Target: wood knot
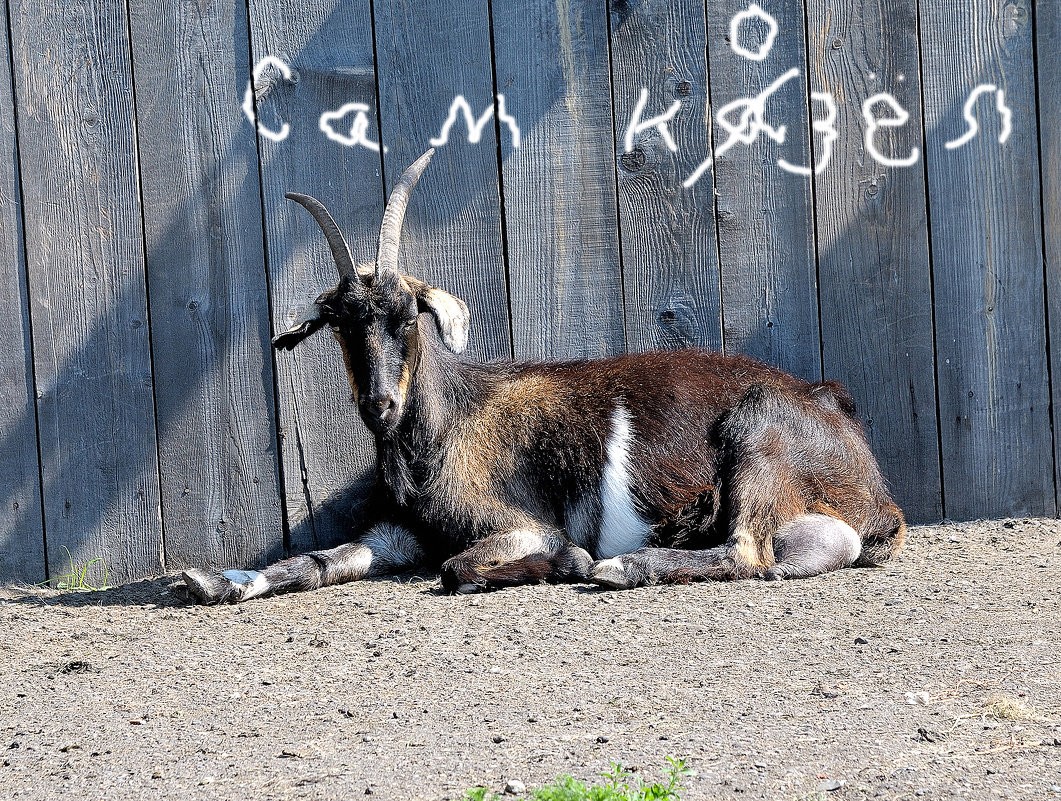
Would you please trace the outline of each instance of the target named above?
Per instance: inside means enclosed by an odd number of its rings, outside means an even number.
[[[642,170],[646,162],[646,157],[644,152],[639,146],[628,152],[623,154],[620,159],[622,165],[624,169],[630,172],[636,172]]]

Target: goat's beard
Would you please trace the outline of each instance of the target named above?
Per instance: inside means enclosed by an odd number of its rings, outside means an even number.
[[[379,474],[399,504],[407,503],[420,494],[418,485],[414,472],[413,463],[416,459],[415,450],[407,441],[394,435],[396,427],[390,436],[384,435],[377,436],[378,466]]]

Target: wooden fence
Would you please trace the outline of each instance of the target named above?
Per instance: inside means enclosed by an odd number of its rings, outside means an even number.
[[[1049,373],[1061,355],[1061,11],[1058,0],[724,0],[554,0],[310,0],[82,1],[6,0],[0,93],[0,578],[34,581],[63,572],[69,559],[104,558],[112,583],[191,565],[246,566],[348,537],[374,458],[330,337],[315,337],[293,354],[271,354],[268,341],[296,308],[336,280],[316,224],[282,195],[291,189],[316,195],[336,212],[359,257],[371,259],[386,187],[434,139],[447,138],[416,193],[404,230],[404,268],[467,299],[474,319],[471,352],[478,358],[589,356],[689,344],[751,354],[805,377],[839,379],[850,388],[897,498],[912,521],[1057,513],[1052,413],[1061,397],[1061,380]]]

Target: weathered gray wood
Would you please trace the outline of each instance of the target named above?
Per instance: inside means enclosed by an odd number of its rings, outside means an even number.
[[[262,124],[275,131],[286,121],[290,126],[289,136],[280,142],[259,136],[268,268],[271,281],[273,325],[276,334],[287,327],[291,316],[337,281],[336,269],[317,225],[303,209],[283,198],[285,192],[300,191],[320,198],[332,211],[359,259],[372,259],[383,206],[379,154],[361,146],[348,147],[325,137],[318,128],[320,114],[356,102],[375,108],[375,82],[369,1],[309,0],[298,5],[297,13],[282,0],[254,0],[250,5],[252,55],[256,62],[270,55],[280,58],[294,69],[293,82],[286,82],[273,67],[265,71],[257,85],[257,110]],[[291,551],[301,551],[330,546],[350,538],[359,506],[370,485],[375,458],[372,440],[352,403],[338,345],[327,333],[310,338],[294,352],[275,356],[282,452],[283,478]],[[349,135],[354,113],[334,124],[334,130]],[[375,141],[375,115],[370,109],[370,138]]]
[[[615,160],[605,4],[561,2],[529,11],[524,4],[510,0],[492,5],[497,88],[520,125],[522,136],[519,149],[502,133],[504,205],[508,251],[514,349],[516,357],[599,356],[623,351],[626,344],[616,215]]]
[[[920,8],[932,247],[937,329],[937,359],[944,482],[945,513],[952,519],[1055,513],[1047,374],[1031,9],[1027,1],[977,0],[972,3],[922,3]],[[961,111],[971,89],[987,82],[1003,88],[1014,117],[1011,137],[999,145],[1000,119],[992,96],[981,97],[976,109],[981,133],[959,149],[944,148],[968,130]]]
[[[648,0],[637,5],[619,1],[611,6],[611,68],[614,98],[619,210],[628,347],[631,351],[696,345],[722,350],[719,273],[712,182],[706,179],[686,191],[681,183],[710,151],[710,131],[704,123],[707,113],[706,31],[703,5],[670,0]],[[667,128],[679,150],[671,151],[659,128],[653,127],[635,136],[632,150],[627,153],[624,140],[643,88],[649,92],[640,124],[668,111],[676,100],[682,104]]]
[[[6,4],[0,4],[0,154],[0,248],[0,318],[5,322],[0,329],[0,580],[42,581],[45,577],[44,545],[40,497],[40,484],[25,267],[15,125],[15,116],[10,67]]]
[[[401,269],[460,296],[467,302],[472,319],[469,353],[482,359],[508,357],[511,352],[501,231],[495,118],[483,126],[479,143],[472,143],[463,114],[459,114],[449,133],[448,143],[440,145],[410,204],[403,231]],[[382,131],[388,150],[384,158],[387,189],[397,181],[402,171],[430,146],[430,139],[439,137],[456,96],[464,97],[477,121],[493,102],[488,3],[483,1],[455,3],[444,0],[378,0],[374,4]],[[502,128],[503,144],[507,142],[507,129]]]
[[[844,383],[854,398],[875,453],[899,503],[911,522],[937,522],[942,516],[935,389],[931,292],[924,161],[905,167],[883,165],[864,149],[862,101],[888,91],[911,116],[903,128],[882,128],[873,141],[886,157],[905,157],[922,143],[917,47],[917,9],[915,0],[810,0],[807,21],[812,91],[827,92],[837,101],[836,138],[828,165],[815,179],[824,376]],[[821,135],[815,141],[816,159],[823,161],[826,146]],[[812,104],[816,119],[825,119],[825,106],[819,100]],[[883,117],[895,116],[882,102],[873,109]]]
[[[1035,10],[1038,76],[1038,113],[1043,125],[1040,135],[1043,216],[1047,290],[1050,329],[1048,333],[1051,351],[1055,464],[1061,467],[1061,432],[1056,431],[1061,417],[1061,140],[1057,127],[1061,117],[1061,2],[1040,2]],[[1055,471],[1057,503],[1061,510],[1061,479]]]
[[[743,0],[726,0],[707,4],[711,107],[716,120],[713,129],[715,154],[714,175],[722,280],[722,303],[725,346],[728,353],[745,353],[809,379],[821,378],[818,304],[815,271],[814,212],[810,179],[780,170],[777,164],[779,157],[797,166],[810,164],[810,155],[803,2],[788,0],[769,4],[769,12],[776,20],[779,32],[765,60],[753,61],[734,52],[729,43],[730,19],[750,6]],[[800,73],[777,89],[766,103],[765,121],[774,127],[787,126],[783,145],[762,134],[751,144],[738,143],[725,151],[730,134],[716,123],[719,109],[741,98],[754,98],[791,69]],[[741,27],[739,43],[750,50],[765,42],[765,24],[745,22]],[[727,116],[734,123],[741,117],[738,109]],[[699,180],[709,184],[712,176],[707,172]]]
[[[245,89],[250,71],[245,3],[177,4],[156,0],[129,0],[138,111],[138,137],[144,212],[166,558],[169,569],[191,566],[231,567],[261,564],[282,556],[283,542],[272,365],[257,150],[254,133],[236,102]]]
[[[67,567],[66,548],[77,562],[103,556],[112,582],[141,577],[162,570],[162,543],[141,223],[134,136],[134,110],[125,6],[85,1],[72,7],[39,0],[15,0],[10,7],[33,338],[49,563],[53,574]]]

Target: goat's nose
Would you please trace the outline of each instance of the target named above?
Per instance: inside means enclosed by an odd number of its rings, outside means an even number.
[[[396,406],[396,398],[394,393],[388,393],[380,395],[374,395],[367,398],[363,405],[364,410],[369,414],[378,419],[385,419]]]

